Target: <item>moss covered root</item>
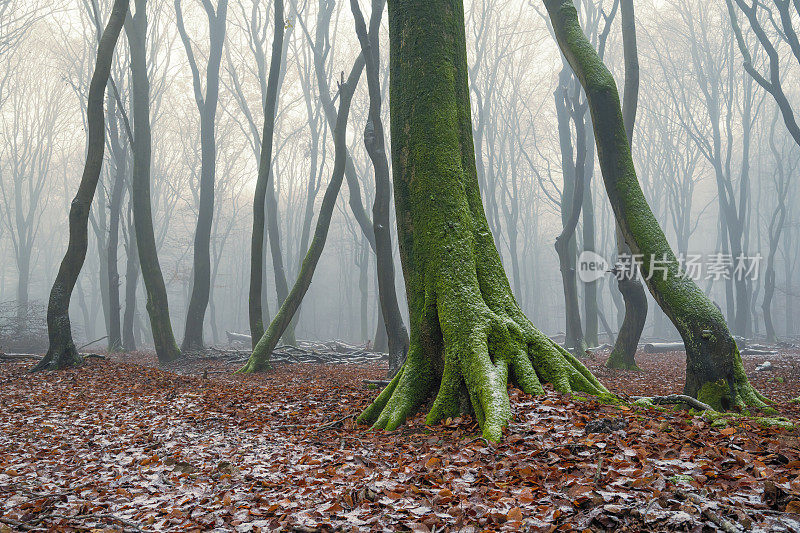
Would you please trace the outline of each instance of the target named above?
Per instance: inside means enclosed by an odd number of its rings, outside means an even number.
[[[428,399],[434,397],[425,422],[431,425],[451,417],[468,414],[474,415],[486,439],[495,442],[501,439],[503,430],[513,416],[507,390],[509,381],[528,394],[543,394],[542,382],[549,382],[561,393],[582,392],[595,395],[606,395],[608,391],[579,360],[528,324],[522,329],[515,322],[491,316],[482,327],[467,323],[444,334],[443,362],[440,372],[435,367],[436,357],[425,356],[417,343],[413,343],[405,364],[395,377],[358,419],[362,423],[372,424],[373,429],[395,430]]]
[[[485,438],[498,442],[512,415],[507,389],[509,382],[529,394],[542,394],[542,382],[550,382],[560,392],[581,391],[600,395],[606,390],[582,364],[538,331],[521,312],[513,295],[483,209],[476,167],[471,118],[463,1],[392,0],[388,3],[390,42],[390,95],[393,181],[399,246],[408,299],[411,344],[403,369],[358,420],[379,429],[396,429],[427,400],[433,400],[425,421],[431,425],[456,414],[471,413],[479,423]]]

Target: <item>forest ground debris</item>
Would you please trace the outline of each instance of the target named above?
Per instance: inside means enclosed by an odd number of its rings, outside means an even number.
[[[460,416],[430,428],[421,414],[394,432],[378,432],[355,424],[353,418],[378,394],[363,382],[383,378],[386,365],[278,365],[269,373],[251,376],[232,375],[237,365],[225,360],[199,359],[161,369],[151,353],[124,353],[87,361],[82,368],[28,375],[29,360],[0,363],[0,531],[88,530],[114,527],[143,531],[220,528],[242,531],[364,529],[456,530],[468,525],[485,529],[546,531],[554,524],[566,530],[629,528],[652,531],[689,527],[800,530],[800,456],[798,430],[762,426],[754,417],[729,417],[724,427],[682,409],[605,404],[592,397],[580,399],[548,390],[538,398],[510,389],[514,418],[499,445],[487,444],[474,421]],[[665,395],[681,389],[683,354],[675,352],[641,359],[641,373],[604,369],[605,353],[589,364],[609,389],[620,394]],[[771,356],[784,383],[755,376],[754,384],[777,401],[778,411],[791,422],[800,422],[800,406],[789,401],[800,394],[800,353]],[[592,432],[590,421],[607,419],[610,431]],[[755,356],[743,358],[748,371],[762,360]]]

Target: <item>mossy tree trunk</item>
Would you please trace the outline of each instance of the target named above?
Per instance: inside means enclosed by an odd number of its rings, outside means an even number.
[[[617,275],[617,286],[624,302],[624,318],[612,351],[606,363],[606,367],[631,370],[638,370],[635,355],[647,318],[647,300],[643,284],[636,274],[638,268],[631,264],[629,269]],[[631,147],[638,104],[639,74],[638,49],[636,39],[635,16],[633,0],[621,0],[621,18],[625,72],[625,78],[623,108],[623,119],[629,146]],[[623,236],[621,229],[616,225],[616,240],[618,257],[630,257],[631,251]]]
[[[59,369],[81,364],[81,359],[73,342],[69,317],[69,305],[71,296],[86,256],[88,244],[88,221],[90,209],[102,168],[105,145],[105,121],[103,104],[115,48],[125,20],[129,5],[128,0],[115,0],[108,23],[99,41],[95,70],[90,85],[87,101],[87,115],[88,137],[84,170],[78,190],[71,204],[69,215],[69,244],[50,293],[47,316],[49,343],[48,353],[32,370]]]
[[[147,68],[147,27],[146,0],[135,0],[136,13],[126,18],[125,27],[130,49],[132,81],[134,149],[131,195],[139,261],[147,295],[146,307],[149,315],[156,353],[160,363],[172,362],[182,356],[175,340],[170,319],[167,292],[159,262],[153,226],[150,185],[150,176],[152,141],[150,125],[150,87]]]
[[[646,200],[638,182],[624,125],[619,97],[614,79],[584,34],[571,0],[544,0],[561,51],[565,55],[584,88],[588,98],[594,126],[598,155],[607,193],[618,223],[633,252],[645,258],[642,267],[650,292],[681,334],[687,350],[687,371],[684,392],[718,409],[743,408],[747,406],[765,407],[765,398],[754,389],[747,379],[736,344],[721,313],[692,280],[681,273],[680,266]]]
[[[347,155],[346,127],[350,109],[350,104],[363,67],[354,67],[346,81],[339,85],[339,110],[334,134],[335,154],[332,175],[324,195],[314,234],[294,285],[267,329],[257,343],[247,363],[239,372],[244,373],[260,372],[269,368],[269,359],[278,342],[291,323],[310,285],[316,268],[324,248],[337,197],[344,178]]]
[[[478,185],[470,110],[463,4],[461,0],[389,0],[392,154],[399,243],[409,305],[411,342],[406,362],[385,390],[358,419],[381,429],[395,429],[429,397],[436,396],[426,420],[431,424],[463,412],[473,412],[487,439],[498,441],[512,414],[506,386],[509,379],[527,393],[543,393],[542,382],[551,382],[558,391],[607,392],[591,373],[576,359],[536,329],[522,313],[513,296],[485,216]]]

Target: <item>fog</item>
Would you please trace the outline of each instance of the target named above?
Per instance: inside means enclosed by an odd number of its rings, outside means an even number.
[[[774,98],[745,69],[745,63],[769,80],[770,56],[738,10],[743,42],[737,42],[726,3],[695,0],[643,0],[635,3],[640,79],[638,111],[632,145],[634,162],[645,195],[675,253],[702,266],[695,280],[720,307],[735,334],[756,339],[766,337],[765,308],[778,337],[798,336],[795,313],[800,307],[800,210],[797,175],[800,151]],[[473,126],[478,175],[486,216],[518,303],[544,333],[563,341],[567,318],[562,269],[577,275],[577,306],[585,344],[613,343],[625,312],[611,267],[617,255],[614,219],[600,173],[585,95],[558,51],[546,14],[538,2],[492,0],[464,1]],[[92,1],[0,0],[0,351],[44,352],[48,346],[45,313],[50,290],[67,246],[69,204],[78,189],[86,153],[87,97],[98,48],[98,31]],[[361,51],[348,2],[285,0],[285,27],[267,203],[267,227],[275,216],[264,251],[263,325],[277,313],[282,276],[291,289],[310,242],[334,162],[334,140],[323,101],[337,100],[337,83],[346,77]],[[206,345],[228,345],[227,331],[249,334],[248,299],[253,208],[273,37],[273,4],[258,0],[229,0],[219,70],[219,94],[214,127],[216,173],[210,243],[210,293],[202,332]],[[203,1],[185,0],[179,3],[193,60],[179,32],[174,2],[148,1],[147,65],[152,133],[151,198],[154,235],[175,337],[181,343],[194,281],[195,236],[201,200],[201,117],[195,93],[207,98],[211,27]],[[131,189],[133,154],[128,131],[132,117],[131,55],[124,30],[115,53],[107,99],[105,160],[90,216],[88,252],[69,306],[75,344],[106,347],[114,291],[119,292],[119,326],[134,342],[125,349],[152,349],[153,340],[136,249]],[[363,135],[370,104],[364,75],[353,97],[346,140],[355,172],[347,175],[335,205],[327,242],[296,322],[297,338],[373,344],[382,325],[371,230],[376,183]],[[584,29],[614,75],[621,93],[625,79],[619,6],[611,0],[576,0]],[[757,14],[774,46],[787,105],[800,104],[796,80],[799,65],[779,20]],[[584,172],[585,188],[580,217],[566,263],[561,265],[554,244],[569,214],[576,172]],[[648,294],[648,312],[643,339],[675,340],[678,333]],[[382,110],[389,152],[389,45],[385,16],[380,31]],[[408,325],[404,285],[393,212],[390,220],[399,306]],[[586,268],[591,258],[585,251],[594,251],[608,263],[594,280]],[[107,21],[112,1],[99,0],[99,20]],[[736,280],[741,261],[755,267]],[[276,277],[276,248],[285,273]],[[196,64],[199,87],[193,79],[192,63]],[[741,45],[753,56],[745,61]]]

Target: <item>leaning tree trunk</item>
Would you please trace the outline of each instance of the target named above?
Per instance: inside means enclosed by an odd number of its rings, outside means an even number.
[[[188,305],[182,349],[186,351],[202,350],[204,346],[203,331],[205,316],[209,301],[211,278],[211,261],[210,246],[214,209],[216,162],[215,122],[219,93],[219,71],[226,30],[227,0],[220,0],[215,11],[211,2],[203,2],[209,23],[209,37],[210,43],[206,75],[206,89],[203,95],[200,75],[190,39],[185,29],[180,0],[175,0],[175,6],[178,29],[186,51],[191,70],[196,104],[200,113],[201,161],[200,195],[194,245],[192,290]]]
[[[87,103],[88,138],[85,165],[78,191],[72,202],[69,215],[69,244],[50,293],[47,316],[49,339],[49,349],[44,358],[32,370],[59,369],[78,365],[82,362],[72,339],[69,312],[70,298],[83,265],[88,247],[88,216],[102,168],[105,147],[104,112],[103,103],[116,44],[128,10],[128,0],[115,0],[108,23],[99,41],[95,70],[90,85]]]
[[[146,0],[136,0],[136,14],[127,18],[125,26],[130,48],[133,95],[134,151],[131,196],[133,204],[134,223],[141,271],[147,294],[147,307],[156,351],[160,364],[180,359],[181,354],[174,337],[170,319],[167,292],[158,258],[151,209],[150,173],[152,142],[150,126],[150,88],[146,61],[147,51],[146,43],[147,31]]]
[[[265,208],[268,189],[268,182],[271,171],[274,128],[285,25],[280,22],[284,20],[283,7],[283,0],[275,0],[274,6],[275,12],[274,17],[275,25],[271,59],[264,105],[264,123],[258,174],[254,195],[253,212],[253,226],[251,244],[251,263],[249,297],[249,320],[253,349],[264,333],[262,302],[262,291],[264,259]]]
[[[395,286],[391,236],[389,225],[391,184],[385,146],[384,132],[381,116],[381,92],[379,76],[379,30],[385,0],[373,0],[369,34],[357,0],[351,0],[351,7],[355,20],[356,30],[365,60],[369,97],[369,115],[364,134],[364,142],[375,171],[376,192],[373,207],[373,225],[375,237],[378,281],[381,312],[388,336],[389,363],[388,376],[393,377],[399,370],[404,361],[409,345],[409,338],[399,308]]]
[[[571,0],[544,0],[559,45],[583,86],[588,98],[594,126],[599,160],[609,199],[626,241],[634,252],[645,258],[642,265],[650,292],[681,334],[687,353],[687,371],[684,392],[718,409],[743,408],[747,406],[766,407],[765,398],[749,383],[735,342],[720,311],[693,281],[682,274],[680,266],[648,204],[638,182],[625,129],[616,85],[613,77],[600,59],[583,32]],[[649,258],[657,259],[662,269],[654,272]]]
[[[351,100],[360,76],[360,70],[354,68],[346,81],[339,86],[339,97],[340,105],[334,132],[335,154],[332,176],[324,195],[312,242],[301,266],[296,282],[266,331],[258,341],[247,363],[239,372],[248,373],[263,371],[269,368],[269,359],[279,340],[289,326],[303,299],[311,283],[315,270],[324,248],[337,197],[343,180],[347,155],[346,138],[346,127],[350,109]]]
[[[486,439],[497,441],[512,415],[506,386],[509,379],[527,393],[543,393],[541,381],[550,381],[559,392],[578,390],[599,394],[607,391],[577,359],[534,328],[515,301],[485,216],[478,184],[471,121],[463,4],[462,0],[389,0],[391,137],[398,234],[409,305],[411,340],[406,362],[390,384],[359,417],[360,422],[372,423],[374,428],[395,429],[429,397],[436,395],[426,420],[431,424],[466,411],[473,411]]]
[[[623,322],[611,353],[605,367],[632,370],[639,370],[634,357],[647,319],[647,300],[644,288],[638,276],[638,271],[636,265],[628,264],[626,270],[617,274],[617,287],[623,299],[625,312]],[[639,73],[638,52],[636,38],[634,7],[633,0],[621,0],[621,16],[625,69],[625,79],[623,109],[623,119],[629,146],[631,146],[638,103]],[[618,257],[630,258],[631,252],[618,225],[616,225],[616,240]]]

